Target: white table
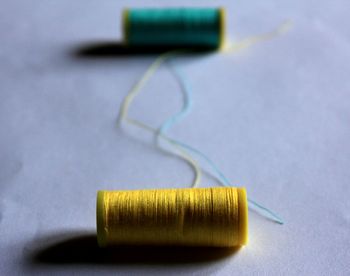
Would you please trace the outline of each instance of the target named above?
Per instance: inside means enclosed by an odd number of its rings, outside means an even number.
[[[159,249],[120,249],[111,254],[97,249],[95,243],[95,198],[97,189],[122,189],[188,187],[194,175],[189,166],[181,160],[162,153],[152,146],[152,138],[140,131],[122,131],[116,127],[116,119],[121,101],[130,88],[156,56],[125,54],[104,57],[81,56],[76,52],[95,43],[120,41],[120,13],[123,6],[198,5],[199,1],[147,1],[94,1],[90,0],[32,1],[7,0],[0,7],[0,193],[0,275],[43,274],[84,274],[171,275],[350,275],[350,100],[350,47],[349,0],[319,1],[216,1],[215,5],[227,6],[229,35],[236,41],[248,36],[272,30],[287,18],[295,23],[291,32],[236,54],[215,53],[210,55],[179,58],[174,62],[186,75],[193,88],[195,107],[188,119],[171,130],[170,135],[195,146],[210,156],[237,186],[246,186],[250,197],[279,213],[287,221],[282,227],[250,212],[250,244],[239,251]],[[156,127],[181,106],[181,96],[176,80],[165,65],[151,81],[131,109],[131,115]],[[219,185],[208,176],[203,179],[203,186]],[[200,5],[213,5],[212,1],[201,1]]]

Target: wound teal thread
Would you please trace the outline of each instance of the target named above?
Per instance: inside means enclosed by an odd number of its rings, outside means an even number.
[[[139,47],[152,46],[161,47],[184,48],[200,48],[217,49],[222,45],[224,34],[224,10],[219,8],[166,8],[162,9],[148,8],[142,9],[130,9],[124,10],[124,37],[126,45],[130,47]]]
[[[172,66],[173,72],[179,83],[183,94],[183,105],[180,111],[167,119],[157,130],[156,134],[156,139],[159,146],[160,146],[160,138],[166,136],[166,132],[175,124],[189,115],[193,105],[192,92],[188,83],[184,75],[174,66]],[[167,137],[171,143],[179,146],[186,150],[191,152],[201,157],[211,168],[215,173],[219,180],[223,186],[233,186],[229,180],[214,162],[206,155],[202,152],[195,148],[189,145],[174,139]],[[284,221],[274,212],[253,200],[248,197],[249,207],[260,213],[266,217],[280,224],[284,224]]]

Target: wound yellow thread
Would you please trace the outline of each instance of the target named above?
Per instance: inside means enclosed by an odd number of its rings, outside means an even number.
[[[98,242],[101,247],[117,245],[163,245],[228,247],[241,246],[247,244],[248,230],[248,213],[246,192],[244,188],[224,187],[217,187],[213,188],[194,188],[126,191],[99,191],[97,198],[97,230]]]

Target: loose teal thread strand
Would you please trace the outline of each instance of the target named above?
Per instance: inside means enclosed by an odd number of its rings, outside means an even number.
[[[176,69],[176,67],[171,67],[174,71],[175,75],[179,82],[181,86],[181,90],[183,94],[184,99],[182,108],[180,111],[169,118],[162,124],[158,130],[157,137],[159,138],[159,134],[163,134],[175,124],[185,118],[190,112],[192,108],[193,104],[191,89],[188,86],[187,82],[183,81],[184,77],[179,70]]]
[[[171,139],[163,134],[165,130],[169,129],[173,124],[188,115],[189,111],[192,106],[191,94],[188,90],[190,90],[185,82],[185,78],[179,74],[180,78],[177,79],[183,83],[181,91],[184,93],[184,106],[180,112],[175,114],[176,119],[168,119],[165,123],[167,124],[163,129],[161,134],[162,125],[158,130],[154,130],[153,128],[135,120],[129,119],[127,115],[129,107],[131,103],[142,87],[149,78],[163,62],[179,53],[179,51],[175,51],[166,53],[158,57],[154,63],[149,68],[144,75],[135,85],[124,100],[120,110],[118,121],[120,123],[124,120],[150,131],[154,132],[158,142],[160,137],[168,141],[176,148],[192,150],[192,151],[206,160],[219,177],[219,181],[226,186],[232,186],[226,177],[212,161],[203,153],[190,146],[173,139]],[[270,210],[252,200],[248,200],[250,203],[250,209],[252,205],[260,211],[265,211],[265,218],[269,218],[281,224],[284,222]],[[200,182],[200,169],[198,168],[196,163],[191,157],[186,154],[186,150],[185,150],[179,155],[192,165],[196,173],[195,186],[199,180]]]
[[[181,110],[168,119],[158,128],[157,133],[157,142],[162,135],[164,136],[166,131],[170,129],[173,125],[186,117],[190,112],[193,105],[192,96],[191,90],[185,77],[181,73],[180,71],[173,67],[175,75],[177,78],[181,86],[181,90],[183,94],[183,106]],[[170,138],[169,139],[172,143],[177,145],[196,154],[206,161],[212,169],[217,175],[221,183],[225,186],[232,186],[231,182],[228,179],[224,174],[213,161],[202,152],[196,149],[189,145],[174,139]],[[251,208],[253,206],[259,210],[265,212],[265,217],[269,218],[276,222],[280,224],[284,224],[284,221],[276,214],[269,209],[254,201],[248,198],[248,201]]]
[[[278,223],[282,225],[284,224],[284,222],[277,214],[273,212],[269,209],[248,198],[248,202],[253,205],[264,211],[268,214],[269,214],[271,219],[272,219]]]
[[[176,140],[170,138],[170,141],[175,144],[179,145],[179,146],[188,150],[198,155],[207,162],[212,169],[217,175],[221,183],[225,186],[229,186],[229,187],[233,186],[228,179],[224,174],[215,164],[212,160],[203,153],[200,151],[188,145]],[[265,212],[265,216],[282,225],[284,222],[280,217],[269,209],[248,198],[248,202],[252,205]]]
[[[118,125],[122,126],[123,121],[133,124],[144,129],[152,132],[156,134],[158,131],[150,127],[139,121],[128,118],[128,112],[130,105],[133,101],[136,96],[140,93],[141,89],[149,79],[155,72],[163,62],[173,55],[177,53],[182,52],[180,49],[176,51],[166,52],[158,57],[149,67],[140,79],[133,86],[127,95],[124,99],[121,105],[118,118]],[[201,176],[201,172],[199,167],[196,161],[191,158],[183,149],[175,144],[173,144],[174,148],[178,150],[175,153],[173,150],[172,154],[179,156],[185,161],[193,168],[195,176],[193,183],[193,187],[197,186],[200,182]]]

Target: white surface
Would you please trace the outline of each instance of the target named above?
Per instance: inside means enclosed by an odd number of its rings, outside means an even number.
[[[149,144],[149,138],[140,131],[140,140],[115,128],[119,105],[129,89],[156,56],[128,55],[106,58],[78,57],[73,53],[83,45],[121,38],[119,18],[122,6],[164,5],[165,1],[16,1],[3,1],[0,11],[0,185],[0,275],[20,274],[99,273],[122,274],[261,275],[350,275],[350,187],[350,100],[350,47],[349,0],[323,1],[216,1],[215,5],[225,5],[228,10],[228,33],[235,39],[272,30],[285,19],[293,19],[294,27],[288,34],[253,47],[236,55],[213,54],[201,57],[182,58],[177,61],[179,68],[186,73],[194,91],[194,110],[190,117],[171,131],[172,136],[195,146],[208,154],[236,185],[245,185],[250,196],[280,214],[287,221],[283,227],[262,218],[254,213],[250,213],[250,245],[234,254],[211,261],[197,262],[191,259],[168,262],[161,261],[162,252],[143,251],[151,262],[126,252],[126,258],[101,264],[98,251],[90,258],[85,257],[95,249],[84,249],[68,239],[95,233],[95,198],[97,189],[126,189],[189,186],[193,176],[189,167],[180,160],[163,154]],[[164,66],[136,101],[131,111],[132,115],[156,126],[180,107],[181,98],[176,81]],[[36,256],[61,241],[68,243],[60,254],[40,259]],[[202,186],[217,185],[211,178],[205,178]],[[171,5],[190,5],[192,1],[172,1]],[[177,258],[187,252],[171,255],[168,251],[169,258]],[[210,1],[201,1],[201,5],[214,4]],[[75,254],[85,255],[79,259]]]

